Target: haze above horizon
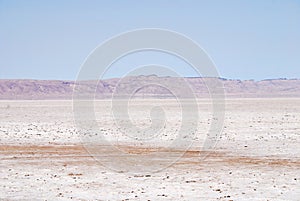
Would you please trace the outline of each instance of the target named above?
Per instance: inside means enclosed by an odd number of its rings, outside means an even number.
[[[0,79],[32,79],[55,80],[75,80],[82,64],[92,50],[107,39],[124,32],[136,29],[149,28],[156,28],[167,29],[181,33],[194,40],[205,50],[215,63],[221,77],[230,79],[255,80],[278,78],[300,78],[300,1],[293,0],[281,1],[205,1],[157,1],[124,1],[118,0],[113,2],[107,1],[85,1],[81,0],[69,1],[32,1],[0,0]],[[121,77],[140,66],[147,65],[160,65],[167,66],[181,76],[188,77],[198,77],[197,73],[185,62],[173,56],[151,51],[147,51],[126,56],[112,65],[103,78]],[[164,72],[151,68],[146,74],[169,75]]]

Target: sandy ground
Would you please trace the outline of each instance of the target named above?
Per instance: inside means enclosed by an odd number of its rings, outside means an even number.
[[[158,135],[143,141],[133,139],[120,131],[113,121],[110,102],[106,101],[99,101],[95,104],[96,116],[99,127],[107,142],[112,142],[116,148],[125,154],[125,160],[104,146],[97,147],[102,156],[97,161],[83,145],[84,140],[83,136],[74,123],[71,101],[0,101],[0,200],[300,200],[300,99],[291,99],[236,99],[226,100],[226,112],[223,132],[214,150],[202,151],[201,146],[205,138],[211,123],[211,105],[208,100],[198,100],[200,114],[198,128],[195,136],[191,137],[192,147],[188,151],[168,149],[168,145],[174,140],[181,123],[181,115],[180,110],[175,101],[166,100],[136,101],[131,104],[130,114],[133,122],[141,128],[149,127],[149,108],[157,105],[162,105],[166,114],[166,123],[164,128]],[[158,153],[155,158],[147,167],[154,167],[158,164],[166,164],[164,168],[157,172],[144,172],[122,170],[123,167],[131,168],[132,163],[126,163],[126,156],[141,156],[145,158],[152,153]],[[172,161],[168,167],[166,161]],[[206,158],[198,157],[204,154]],[[117,171],[112,170],[116,166]]]

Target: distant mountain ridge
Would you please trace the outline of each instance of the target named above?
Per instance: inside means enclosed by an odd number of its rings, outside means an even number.
[[[23,80],[19,79],[11,80],[2,80],[0,82],[0,99],[19,100],[60,99],[72,99],[73,91],[75,85],[75,81],[43,80]],[[286,97],[300,97],[300,79],[269,79],[260,81],[248,80],[238,80],[218,78],[224,86],[225,96],[231,98],[243,98]],[[120,91],[121,90],[130,92],[130,89],[142,86],[145,81],[151,80],[164,86],[165,83],[172,83],[176,84],[180,78],[172,77],[158,77],[154,75],[149,76],[138,76],[130,77],[125,80],[122,80],[122,84],[118,85],[120,78],[116,78],[97,81],[98,85],[96,90],[95,97],[101,99],[110,98],[114,92],[117,85]],[[192,77],[188,78],[184,78],[194,92],[195,96],[199,98],[207,98],[209,95],[205,82],[212,78],[203,78]],[[149,86],[144,88],[137,96],[143,97],[162,98],[170,98],[172,97],[168,91],[162,87]],[[81,83],[83,90],[89,92],[94,91],[93,86],[95,86],[96,81],[85,81]]]

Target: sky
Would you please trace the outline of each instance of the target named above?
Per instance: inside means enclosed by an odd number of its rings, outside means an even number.
[[[166,29],[181,33],[195,41],[204,49],[214,62],[221,77],[232,79],[252,79],[257,80],[279,78],[300,78],[300,1],[292,0],[254,0],[220,1],[212,0],[208,1],[148,0],[116,0],[112,1],[72,0],[65,0],[37,1],[0,0],[0,79],[42,79],[75,80],[85,59],[95,48],[108,39],[116,35],[132,30],[146,28],[157,28]],[[120,77],[140,66],[155,64],[167,66],[181,76],[190,77],[198,76],[189,65],[174,56],[151,51],[133,54],[125,57],[111,66],[102,78]],[[155,74],[157,69],[153,68],[150,73]]]

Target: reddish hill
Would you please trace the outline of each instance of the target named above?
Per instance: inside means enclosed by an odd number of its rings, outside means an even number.
[[[97,82],[96,97],[99,98],[110,98],[117,85],[119,91],[131,93],[132,89],[139,88],[140,86],[141,90],[137,94],[137,96],[167,98],[172,97],[172,95],[163,85],[173,84],[175,88],[180,78],[168,77],[146,76],[128,77],[119,84],[120,79],[116,78],[114,79],[102,80],[98,82],[90,81],[85,81],[80,84],[83,90],[87,92],[94,92],[96,84]],[[71,99],[72,97],[75,81],[40,80],[0,80],[0,99]],[[224,86],[226,97],[300,97],[300,80],[296,79],[289,80],[287,79],[274,79],[258,81],[248,80],[244,81],[238,80],[231,80],[219,78]],[[184,78],[191,87],[197,97],[209,97],[208,91],[205,82],[206,82],[214,78]],[[149,80],[162,86],[143,86],[149,81]],[[178,86],[178,89],[182,90],[183,89]]]

